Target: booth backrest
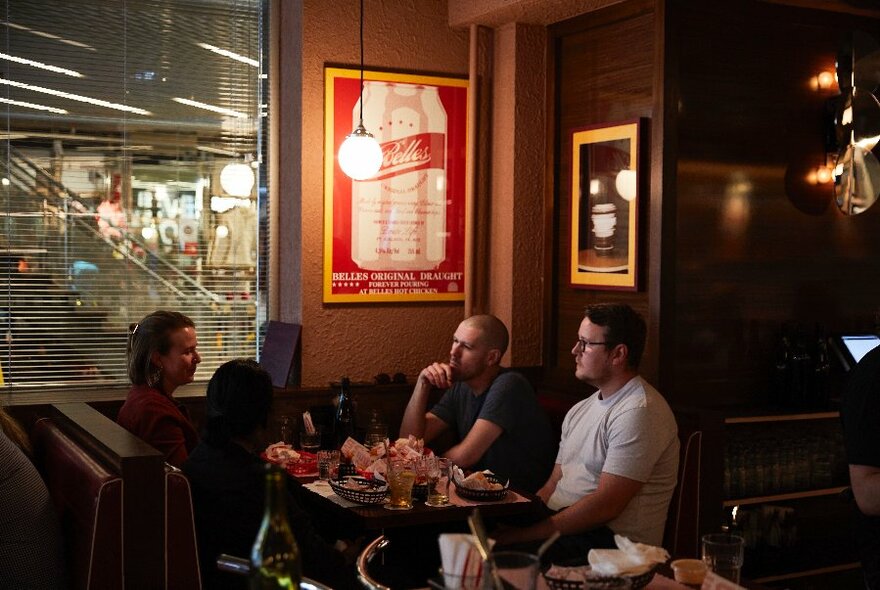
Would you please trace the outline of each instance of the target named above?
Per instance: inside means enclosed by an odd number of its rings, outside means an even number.
[[[187,479],[179,469],[166,464],[166,503],[165,510],[166,522],[165,531],[166,587],[170,590],[198,590],[202,587],[201,582],[190,486]]]
[[[121,477],[100,463],[59,427],[52,419],[43,418],[36,423],[32,434],[36,462],[41,469],[61,523],[73,586],[77,590],[106,589],[111,590],[124,588],[123,547],[123,482]]]

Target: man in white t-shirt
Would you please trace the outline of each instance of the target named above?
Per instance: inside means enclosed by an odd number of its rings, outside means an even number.
[[[526,528],[503,528],[493,535],[499,544],[526,544],[546,539],[556,530],[563,535],[554,547],[553,559],[584,558],[590,548],[613,547],[613,535],[618,534],[640,542],[661,546],[668,506],[677,480],[679,444],[675,419],[665,399],[638,375],[637,369],[644,349],[646,330],[645,321],[626,304],[596,304],[587,306],[572,353],[575,357],[576,378],[599,389],[572,408],[563,422],[561,442],[552,474],[537,494],[549,509],[549,516]]]

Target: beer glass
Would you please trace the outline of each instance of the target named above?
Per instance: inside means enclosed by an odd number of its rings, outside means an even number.
[[[451,461],[446,458],[433,456],[428,459],[428,496],[426,504],[433,507],[445,506],[449,504],[449,497],[450,473]]]
[[[386,474],[389,492],[389,499],[384,507],[389,510],[408,510],[412,508],[412,489],[416,475],[414,467],[410,462],[402,460],[388,460]]]

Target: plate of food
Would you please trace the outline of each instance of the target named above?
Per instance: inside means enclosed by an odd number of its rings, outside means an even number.
[[[340,448],[344,460],[349,461],[360,476],[371,479],[377,473],[384,479],[387,456],[391,458],[417,459],[424,456],[428,456],[433,453],[423,445],[425,440],[411,436],[406,438],[400,438],[392,442],[388,441],[368,447],[349,437]]]
[[[279,465],[287,471],[291,476],[302,477],[317,476],[317,456],[311,452],[294,450],[292,446],[282,442],[271,444],[261,455],[261,459]]]
[[[610,575],[597,573],[588,565],[568,567],[564,566],[552,565],[542,573],[549,590],[605,590],[626,589],[639,590],[646,587],[653,578],[658,566],[646,566],[645,571],[641,573]]]
[[[562,567],[554,564],[542,574],[551,590],[610,590],[614,588],[630,588],[640,590],[650,583],[658,567],[669,559],[669,553],[663,548],[632,541],[622,535],[615,535],[614,539],[617,549],[591,549],[587,556],[588,565],[579,565],[575,567]]]

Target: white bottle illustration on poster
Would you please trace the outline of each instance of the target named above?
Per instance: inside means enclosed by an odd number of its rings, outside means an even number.
[[[446,259],[446,162],[447,116],[436,87],[427,87],[413,84],[366,81],[364,85],[364,124],[374,135],[383,148],[383,164],[375,179],[352,182],[352,230],[351,257],[361,268],[371,270],[432,270]],[[359,112],[359,104],[355,104],[353,111],[355,120]]]

